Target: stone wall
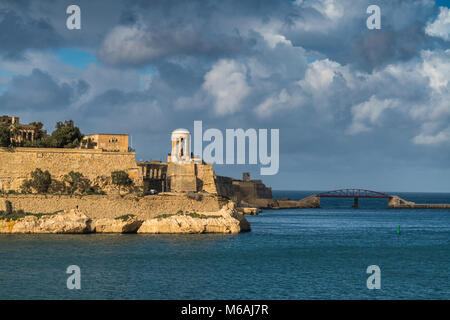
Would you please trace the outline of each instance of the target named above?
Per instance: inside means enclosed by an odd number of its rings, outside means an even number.
[[[6,195],[0,198],[0,210],[5,211],[5,200],[11,201],[14,210],[23,210],[30,213],[52,213],[63,210],[69,211],[77,208],[92,218],[113,218],[127,214],[133,214],[142,219],[149,219],[162,214],[174,214],[181,210],[185,212],[217,212],[225,203],[216,196],[204,194],[201,200],[190,199],[184,194],[168,194],[166,195],[151,195],[143,197],[137,197],[132,195],[128,195],[123,197],[108,195],[74,196],[38,195]]]
[[[450,204],[418,204],[414,202],[408,201],[397,196],[392,196],[389,200],[388,204],[388,208],[397,209],[450,209]]]
[[[261,180],[250,180],[250,176],[248,173],[244,173],[244,179],[240,180],[227,177],[219,176],[216,177],[216,185],[218,194],[231,199],[239,205],[252,206],[258,207],[261,202],[260,200],[268,200],[262,202],[266,203],[273,198],[272,195],[272,191],[270,187],[266,187]]]
[[[197,179],[196,175],[195,164],[182,164],[168,163],[167,172],[167,178],[169,187],[171,192],[182,192],[197,191]]]
[[[103,152],[99,150],[75,149],[37,148],[16,148],[14,149],[0,148],[0,190],[19,190],[23,180],[29,178],[30,172],[38,168],[44,170],[48,170],[55,179],[61,179],[64,175],[71,171],[78,171],[91,180],[101,176],[109,177],[112,171],[119,170],[123,170],[129,173],[130,177],[134,180],[136,186],[142,186],[143,183],[141,171],[138,167],[135,160],[135,153],[123,152]]]
[[[196,168],[196,173],[197,177],[200,181],[201,186],[198,186],[197,191],[205,191],[209,193],[215,194],[219,193],[217,191],[215,179],[215,174],[212,167],[212,164],[195,164]]]
[[[211,164],[196,164],[192,163],[188,164],[183,164],[167,163],[167,172],[166,174],[170,191],[175,192],[187,192],[191,191],[196,192],[205,191],[213,194],[217,194],[217,191],[214,172]]]

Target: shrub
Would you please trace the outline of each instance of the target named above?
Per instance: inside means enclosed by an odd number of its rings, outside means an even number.
[[[32,179],[23,181],[21,188],[23,193],[30,193],[32,188],[33,189],[35,190],[39,193],[47,193],[52,182],[51,175],[48,170],[44,171],[43,171],[39,168],[38,168],[32,172],[31,173],[31,178]]]
[[[120,196],[120,193],[121,187],[128,187],[133,185],[133,181],[130,178],[128,174],[124,171],[114,171],[111,173],[112,183],[118,187],[118,192]]]
[[[85,178],[82,173],[73,171],[72,171],[68,173],[70,174],[66,174],[63,179],[64,183],[68,186],[68,190],[69,194],[73,194],[77,191],[78,191],[83,194],[93,193],[89,179]]]
[[[22,182],[21,188],[21,192],[24,194],[31,193],[32,191],[31,180],[27,179]]]
[[[11,144],[11,132],[9,127],[0,127],[0,147],[9,147]]]

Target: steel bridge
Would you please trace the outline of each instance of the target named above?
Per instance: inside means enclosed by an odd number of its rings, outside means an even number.
[[[353,208],[358,208],[359,202],[359,198],[385,198],[389,199],[393,196],[382,193],[374,191],[362,189],[339,189],[341,190],[336,190],[320,193],[315,195],[316,197],[323,198],[354,198],[354,203]]]

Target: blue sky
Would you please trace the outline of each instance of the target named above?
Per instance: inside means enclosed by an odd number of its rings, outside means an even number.
[[[323,190],[352,187],[391,191],[450,191],[450,20],[449,1],[415,0],[378,0],[382,15],[382,29],[368,31],[366,9],[373,1],[332,0],[296,1],[166,1],[140,2],[124,0],[116,1],[58,1],[22,2],[3,0],[0,8],[0,113],[20,116],[23,122],[42,121],[50,132],[57,121],[73,119],[85,133],[106,132],[130,133],[139,159],[165,159],[170,147],[170,132],[180,126],[193,130],[193,120],[202,120],[205,128],[249,128],[280,129],[280,172],[273,176],[259,176],[260,166],[237,166],[215,165],[216,173],[237,177],[249,170],[254,178],[261,178],[274,189]],[[82,30],[68,30],[65,26],[67,5],[78,3],[82,12]]]
[[[94,54],[80,49],[73,48],[67,47],[69,48],[60,48],[55,51],[56,55],[60,58],[61,62],[79,69],[86,70],[89,63],[99,64],[99,63]]]

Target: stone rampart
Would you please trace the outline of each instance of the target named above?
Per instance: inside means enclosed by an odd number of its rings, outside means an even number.
[[[30,177],[30,173],[37,168],[44,170],[48,170],[54,179],[60,179],[66,174],[71,171],[78,171],[91,180],[101,177],[109,177],[112,171],[119,170],[123,170],[129,173],[136,186],[143,186],[143,181],[141,171],[137,165],[135,159],[135,153],[129,152],[104,152],[100,150],[82,149],[32,148],[16,148],[12,149],[4,148],[0,148],[0,190],[6,191],[11,190],[19,190],[21,185],[24,180]]]

